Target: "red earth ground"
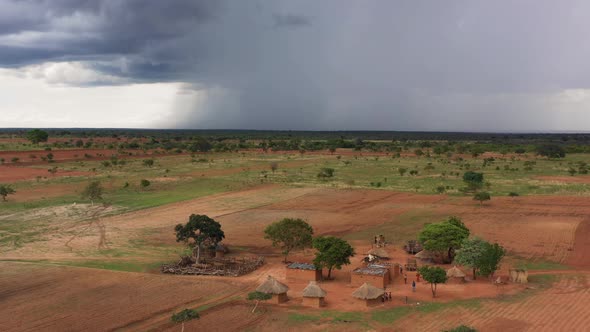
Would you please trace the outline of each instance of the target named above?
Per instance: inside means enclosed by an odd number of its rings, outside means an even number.
[[[125,248],[126,242],[142,233],[143,240],[154,245],[175,243],[170,229],[193,212],[206,214],[221,222],[231,246],[249,251],[268,254],[268,264],[258,271],[239,278],[187,277],[120,272],[8,262],[1,263],[0,285],[11,285],[0,289],[0,316],[17,318],[2,321],[2,330],[11,331],[38,329],[59,330],[99,329],[158,330],[179,329],[168,321],[172,312],[188,307],[211,306],[203,310],[201,320],[185,324],[188,330],[216,329],[227,331],[250,329],[272,330],[331,329],[347,330],[346,326],[322,325],[285,326],[272,318],[276,315],[294,313],[318,314],[317,310],[300,307],[300,293],[307,282],[289,283],[291,301],[284,305],[267,307],[268,313],[253,316],[248,312],[251,305],[243,300],[269,273],[284,282],[285,270],[277,250],[270,249],[270,243],[261,239],[265,225],[284,217],[303,217],[313,226],[316,234],[367,234],[367,239],[352,241],[359,255],[353,259],[353,264],[335,272],[335,280],[321,284],[328,292],[328,310],[366,311],[366,307],[349,296],[354,289],[348,285],[348,271],[359,265],[360,255],[368,249],[372,234],[384,234],[388,240],[396,237],[396,230],[407,232],[427,221],[435,222],[453,214],[461,217],[474,234],[506,246],[512,256],[561,262],[576,268],[565,272],[544,271],[551,274],[562,273],[555,286],[534,293],[514,302],[486,301],[478,308],[452,308],[429,314],[416,313],[400,320],[393,327],[379,327],[396,331],[437,330],[463,324],[471,325],[482,331],[513,330],[581,330],[590,323],[590,317],[583,312],[590,298],[588,284],[590,238],[590,198],[553,196],[498,198],[481,207],[468,198],[448,198],[444,196],[422,195],[375,190],[339,190],[312,188],[282,188],[278,186],[264,186],[243,191],[214,195],[194,200],[101,219],[110,241],[111,249]],[[72,252],[64,251],[63,242],[71,237],[54,235],[47,239],[0,255],[1,259],[47,259],[72,258],[96,248],[99,234],[89,234],[71,242]],[[500,289],[482,280],[461,285],[440,285],[437,303],[470,298],[492,298],[525,291],[521,285],[509,285]],[[420,282],[416,294],[399,279],[392,285],[393,301],[384,306],[406,306],[402,301],[408,294],[412,306],[432,300],[429,286]],[[408,256],[399,249],[400,241],[388,247],[394,261],[404,262]],[[291,260],[311,261],[311,251],[292,256]],[[505,263],[499,274],[505,274],[510,263]],[[146,236],[145,229],[156,230]]]

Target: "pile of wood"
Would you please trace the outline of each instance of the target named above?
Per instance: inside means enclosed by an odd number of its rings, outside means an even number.
[[[200,264],[187,264],[186,260],[181,259],[181,261],[175,264],[166,264],[162,265],[161,270],[162,273],[178,274],[183,275],[202,275],[225,276],[232,276],[237,277],[252,272],[264,264],[264,257],[257,257],[255,258],[214,258],[202,260]]]

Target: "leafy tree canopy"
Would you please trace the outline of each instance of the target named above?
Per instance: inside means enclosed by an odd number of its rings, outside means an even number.
[[[483,202],[484,201],[491,200],[491,195],[487,192],[485,192],[481,191],[483,192],[478,192],[474,194],[473,200],[476,200],[480,202],[481,205]]]
[[[506,251],[503,247],[496,243],[493,244],[487,243],[486,247],[480,258],[479,263],[479,274],[483,276],[493,276],[495,272],[499,269],[501,260],[505,255]]]
[[[454,261],[459,264],[471,268],[473,273],[473,278],[476,279],[476,275],[481,265],[481,259],[486,248],[489,243],[482,239],[477,237],[473,237],[464,240],[461,246],[461,249],[457,251]]]
[[[28,132],[27,132],[26,136],[28,140],[35,144],[37,144],[40,142],[45,142],[47,141],[49,136],[48,133],[42,130],[38,129],[35,129]]]
[[[172,321],[176,323],[181,323],[195,319],[196,319],[200,318],[199,314],[196,310],[192,309],[184,309],[178,313],[174,313],[171,318]]]
[[[466,171],[463,176],[463,181],[468,185],[467,190],[473,191],[479,189],[483,186],[484,178],[484,177],[483,173],[481,173],[470,171]]]
[[[452,261],[454,250],[460,248],[462,241],[468,237],[470,233],[469,229],[463,224],[459,218],[455,217],[451,217],[447,220],[442,222],[425,225],[419,236],[419,240],[423,245],[424,249],[438,253],[443,257],[443,261]]]
[[[431,290],[434,298],[436,295],[437,284],[442,283],[446,283],[447,279],[446,271],[440,267],[434,266],[423,266],[418,269],[420,273],[427,282],[431,284]]]
[[[220,224],[213,219],[205,215],[198,215],[192,214],[189,218],[188,224],[178,224],[175,226],[176,238],[176,242],[184,242],[191,247],[197,249],[197,262],[199,262],[200,256],[200,249],[203,244],[209,244],[213,246],[224,239],[225,235]]]
[[[313,247],[317,249],[316,256],[313,262],[318,267],[324,267],[328,268],[328,279],[332,278],[331,277],[332,268],[341,269],[342,265],[346,265],[350,264],[350,257],[353,257],[355,253],[354,248],[346,241],[336,237],[328,236],[321,236],[313,239]]]
[[[313,230],[311,226],[301,219],[285,218],[285,219],[271,224],[265,228],[264,233],[265,233],[264,238],[272,241],[272,245],[276,247],[281,247],[285,256],[285,263],[288,255],[292,250],[294,250],[312,246],[312,240]]]

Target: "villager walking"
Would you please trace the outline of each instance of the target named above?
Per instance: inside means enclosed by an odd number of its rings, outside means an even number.
[[[416,290],[416,282],[414,281],[412,281],[412,291],[415,292]]]

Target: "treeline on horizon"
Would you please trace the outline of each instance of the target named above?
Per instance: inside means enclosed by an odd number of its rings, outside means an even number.
[[[405,151],[420,149],[437,154],[452,153],[468,153],[476,156],[485,152],[516,153],[537,152],[540,147],[548,145],[558,146],[568,153],[579,153],[590,152],[590,133],[488,133],[442,132],[376,131],[288,131],[250,130],[203,130],[165,129],[86,129],[82,128],[70,129],[43,129],[52,138],[59,138],[59,141],[45,144],[56,148],[88,148],[129,149],[161,149],[179,152],[234,151],[259,148],[265,151],[309,151],[328,150],[333,151],[339,148],[345,148],[363,151],[399,153]],[[26,138],[29,128],[0,129],[0,138]],[[101,138],[110,138],[112,142],[107,143],[99,142]]]

